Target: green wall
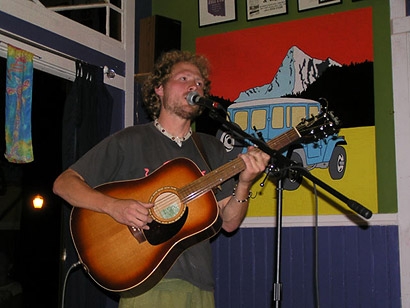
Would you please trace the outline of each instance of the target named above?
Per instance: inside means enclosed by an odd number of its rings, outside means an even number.
[[[288,14],[253,20],[248,22],[246,18],[246,0],[237,0],[237,20],[230,22],[199,28],[198,23],[198,0],[152,0],[152,14],[165,16],[182,21],[182,49],[195,51],[195,38],[204,36],[288,21],[340,12],[367,7],[372,7],[373,14],[374,46],[374,73],[376,138],[378,189],[379,213],[397,213],[397,201],[396,190],[394,126],[392,82],[391,50],[390,35],[390,17],[389,0],[342,0],[341,4],[334,5],[301,12],[297,8],[297,0],[288,0]]]

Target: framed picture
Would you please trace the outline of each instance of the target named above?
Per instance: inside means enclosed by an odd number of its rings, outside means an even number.
[[[198,0],[199,8],[199,27],[207,26],[219,23],[227,22],[236,20],[236,0]]]
[[[342,0],[298,0],[298,11],[300,11],[317,8],[323,6],[325,6],[333,4],[337,4],[342,3]]]
[[[247,20],[251,20],[270,16],[283,14],[287,14],[287,0],[272,0],[268,1],[264,0],[247,0]]]

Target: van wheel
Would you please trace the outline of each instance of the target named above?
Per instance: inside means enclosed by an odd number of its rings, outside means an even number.
[[[336,146],[333,151],[328,167],[331,178],[335,180],[341,179],[344,175],[346,168],[346,164],[347,160],[346,151],[343,146]]]

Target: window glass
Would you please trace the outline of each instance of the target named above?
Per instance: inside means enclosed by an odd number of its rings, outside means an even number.
[[[248,111],[238,111],[237,113],[236,111],[234,118],[234,122],[240,126],[242,130],[246,130],[248,127]]]
[[[309,119],[312,115],[314,116],[320,113],[318,112],[320,111],[318,107],[316,106],[310,106],[309,108],[309,112],[308,117]]]
[[[120,41],[122,41],[122,0],[69,0],[71,1],[63,0],[41,0],[42,4],[46,7],[66,17],[92,29],[96,31]],[[107,17],[108,11],[109,13],[109,17]]]
[[[284,127],[284,108],[285,107],[279,106],[272,108],[272,118],[271,125],[273,129],[280,129]]]
[[[291,108],[292,115],[292,119],[291,126],[294,127],[298,125],[302,120],[302,119],[306,118],[306,108],[303,106],[295,106]]]
[[[258,109],[260,110],[254,110],[252,113],[251,126],[252,128],[255,127],[259,130],[261,130],[266,128],[267,114],[266,110],[262,109]]]

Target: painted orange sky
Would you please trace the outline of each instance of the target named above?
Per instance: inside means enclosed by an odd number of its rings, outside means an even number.
[[[232,100],[236,99],[241,91],[271,82],[287,52],[292,46],[296,46],[311,57],[324,60],[329,57],[341,64],[359,63],[366,60],[373,61],[373,46],[372,13],[371,7],[345,12],[258,27],[198,38],[196,42],[196,52],[207,56],[212,66],[212,94]]]

